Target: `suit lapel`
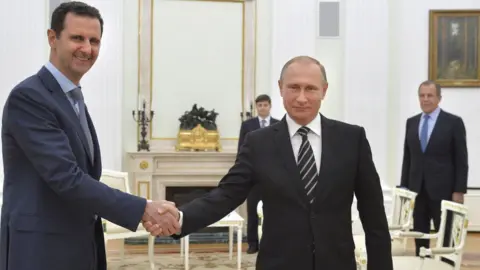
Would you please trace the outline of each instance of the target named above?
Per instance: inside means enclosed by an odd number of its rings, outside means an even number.
[[[339,153],[335,154],[335,135],[333,122],[327,118],[321,115],[321,145],[322,147],[321,152],[321,156],[320,169],[316,191],[316,198],[314,202],[316,205],[326,198],[332,186],[332,179],[334,179],[333,175],[332,168],[335,168],[335,158]]]
[[[309,203],[304,188],[301,183],[300,175],[295,158],[293,151],[289,133],[285,117],[284,117],[281,124],[276,125],[274,129],[276,133],[274,136],[274,140],[278,154],[278,158],[280,158],[283,165],[287,171],[288,175],[286,180],[291,187],[298,193],[300,198],[304,205],[308,205]]]
[[[261,129],[260,128],[259,118],[257,117],[256,117],[252,119],[255,121],[252,122],[252,126],[253,130]]]
[[[413,138],[413,142],[415,143],[415,147],[417,147],[420,152],[422,152],[420,140],[419,133],[419,127],[421,116],[421,114],[412,119],[412,123],[413,127],[412,126],[413,131],[411,132],[411,136],[415,136]]]
[[[80,138],[82,142],[83,147],[90,161],[93,161],[89,151],[87,139],[81,127],[79,119],[72,105],[56,80],[50,72],[44,67],[43,67],[38,73],[39,78],[40,78],[48,90],[52,92],[52,96],[62,109],[67,115],[75,129],[77,134]]]
[[[91,133],[94,150],[94,161],[92,162],[93,166],[93,170],[92,177],[95,179],[100,179],[102,169],[101,156],[100,148],[99,146],[97,134],[90,116],[88,111],[85,107],[87,120],[89,127],[89,129]]]

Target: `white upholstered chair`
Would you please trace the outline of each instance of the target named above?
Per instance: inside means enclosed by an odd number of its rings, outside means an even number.
[[[392,256],[404,255],[406,252],[408,238],[397,236],[397,232],[404,232],[409,231],[413,222],[413,211],[417,194],[415,192],[400,188],[394,188],[392,192],[392,203],[391,214],[388,218],[389,222],[389,228],[392,239]],[[356,248],[357,254],[364,253],[366,252],[365,243],[365,235],[354,235],[354,240]]]
[[[263,212],[263,201],[262,203],[261,199],[257,205],[257,214],[259,218],[258,229],[258,237],[260,241],[262,236],[263,230],[262,228],[263,224],[263,217],[264,219]]]
[[[432,248],[420,248],[420,257],[408,256],[393,256],[394,270],[460,270],[461,267],[463,251],[467,234],[468,222],[468,208],[464,205],[444,200],[441,204],[441,221],[438,233],[430,234],[426,234],[418,232],[403,232],[398,234],[405,237],[413,237],[419,239],[436,239],[436,247]],[[443,247],[443,242],[446,229],[447,213],[452,212],[452,225],[450,231],[451,232],[448,247]],[[454,263],[454,267],[440,260],[442,257],[450,260]],[[432,258],[425,258],[429,256]]]
[[[130,238],[131,237],[148,236],[148,252],[151,269],[155,269],[154,260],[154,245],[155,237],[151,236],[143,227],[140,222],[136,232],[131,231],[113,223],[107,220],[103,219],[104,223],[104,229],[105,247],[109,240]],[[108,170],[102,170],[101,182],[111,187],[127,193],[131,193],[129,183],[128,177],[128,173]],[[124,259],[124,247],[122,244],[121,255],[122,263]]]

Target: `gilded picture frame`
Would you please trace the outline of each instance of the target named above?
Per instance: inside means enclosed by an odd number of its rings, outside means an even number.
[[[443,87],[480,87],[480,10],[431,10],[429,14],[429,79],[439,84]]]

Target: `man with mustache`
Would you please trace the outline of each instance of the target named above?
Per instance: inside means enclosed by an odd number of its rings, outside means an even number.
[[[182,237],[216,222],[238,207],[246,198],[254,185],[258,185],[262,197],[264,214],[263,233],[256,264],[257,270],[356,270],[353,241],[351,208],[354,194],[357,198],[357,205],[365,233],[369,270],[393,270],[391,243],[380,181],[373,162],[371,151],[364,128],[329,119],[318,112],[328,87],[325,68],[316,59],[306,56],[299,56],[288,61],[282,69],[278,83],[287,114],[277,123],[247,134],[234,165],[220,182],[218,187],[203,197],[184,205],[174,214],[180,219],[181,232],[173,238]],[[161,226],[145,222],[145,227],[154,235],[167,234]]]
[[[441,214],[441,200],[448,200],[463,204],[465,194],[467,190],[468,166],[468,155],[466,139],[466,130],[462,118],[440,109],[439,104],[441,100],[441,86],[432,81],[423,81],[418,88],[418,97],[422,112],[408,119],[406,123],[406,130],[401,180],[401,186],[418,193],[416,198],[413,216],[414,222],[414,231],[429,233],[432,219],[435,229],[439,230]],[[418,257],[420,247],[429,247],[429,239],[416,239],[416,253]],[[444,246],[450,239],[450,214],[448,217]]]
[[[5,103],[2,122],[2,142],[5,177],[0,236],[0,270],[107,270],[101,217],[133,231],[137,229],[141,221],[159,224],[169,233],[175,233],[179,228],[178,220],[171,214],[161,216],[159,212],[169,210],[174,211],[173,205],[165,202],[148,202],[144,199],[113,189],[98,181],[102,172],[100,150],[94,127],[83,98],[80,80],[93,65],[98,57],[103,31],[103,20],[97,9],[80,2],[66,2],[57,7],[52,15],[50,28],[47,33],[50,50],[50,59],[36,74],[29,77],[14,87]]]

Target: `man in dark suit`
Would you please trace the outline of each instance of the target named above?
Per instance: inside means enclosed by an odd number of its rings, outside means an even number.
[[[182,206],[176,214],[181,221],[181,232],[173,238],[185,236],[219,220],[238,207],[245,199],[254,185],[259,185],[264,209],[263,233],[256,266],[257,270],[356,270],[353,241],[351,207],[354,195],[356,195],[358,208],[365,233],[369,270],[392,270],[391,243],[380,181],[373,162],[371,150],[363,128],[326,118],[318,112],[328,86],[324,67],[316,60],[306,56],[300,56],[288,61],[283,68],[279,82],[280,91],[287,114],[280,122],[248,134],[233,166],[220,182],[218,187],[205,196]],[[146,222],[145,226],[154,235],[162,233],[161,227]]]
[[[438,107],[441,100],[441,87],[433,81],[425,81],[419,87],[418,94],[422,113],[407,119],[401,180],[401,186],[409,189],[418,193],[416,200],[413,217],[414,221],[414,230],[429,233],[432,219],[435,229],[439,229],[441,213],[441,200],[451,200],[462,204],[467,190],[468,166],[468,157],[466,141],[466,132],[463,120],[459,117],[444,111]],[[420,247],[429,247],[429,240],[416,239],[416,252],[418,256]],[[449,239],[449,226],[447,228],[444,242]],[[447,222],[447,227],[451,223]]]
[[[246,136],[249,132],[275,124],[278,120],[270,116],[271,104],[271,100],[268,95],[262,94],[257,97],[255,101],[258,117],[252,118],[243,122],[241,126],[238,147],[239,150],[244,142]],[[258,230],[259,221],[257,211],[257,205],[261,199],[259,186],[257,185],[252,188],[249,194],[247,200],[247,240],[249,246],[247,252],[249,254],[253,254],[257,252],[259,247]]]
[[[0,270],[107,270],[101,217],[135,232],[142,220],[161,224],[173,233],[179,229],[178,221],[170,214],[162,217],[158,212],[173,206],[159,202],[148,202],[144,199],[113,189],[98,181],[102,171],[100,151],[94,127],[85,105],[79,84],[81,78],[93,65],[98,55],[103,27],[103,21],[97,9],[80,2],[68,2],[59,6],[53,13],[48,39],[51,49],[49,62],[36,74],[19,83],[11,92],[4,106],[2,125],[2,143],[5,178],[0,235]]]

